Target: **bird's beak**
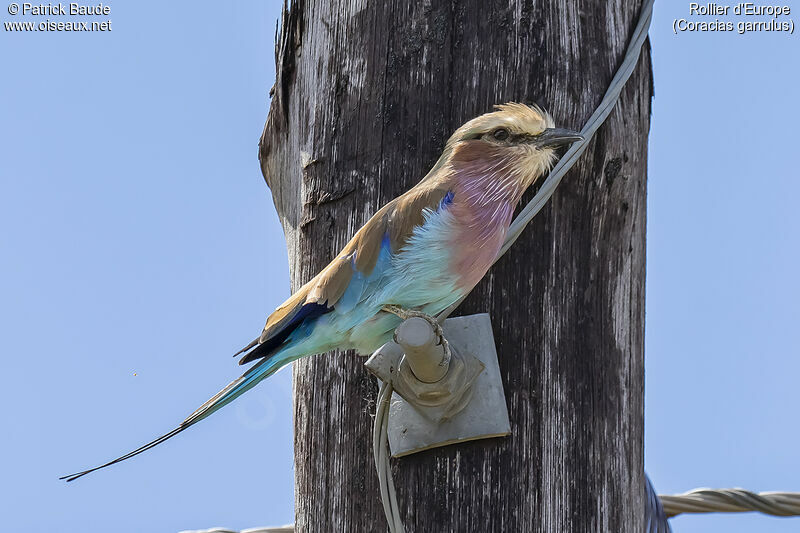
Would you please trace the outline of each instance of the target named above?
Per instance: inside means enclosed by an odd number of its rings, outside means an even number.
[[[571,144],[577,141],[585,139],[580,133],[570,130],[562,128],[547,128],[540,134],[530,139],[530,143],[539,148],[552,148]]]

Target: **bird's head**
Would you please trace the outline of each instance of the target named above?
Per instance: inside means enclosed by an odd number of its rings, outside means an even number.
[[[556,148],[584,139],[578,132],[556,127],[551,116],[539,107],[515,103],[496,106],[496,110],[477,117],[464,124],[449,139],[440,162],[450,167],[453,172],[489,178],[495,177],[512,183],[523,190],[548,171],[556,160]]]

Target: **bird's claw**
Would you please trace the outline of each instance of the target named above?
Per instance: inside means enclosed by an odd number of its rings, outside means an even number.
[[[439,340],[438,345],[442,346],[444,352],[444,356],[439,366],[447,366],[450,362],[452,353],[449,343],[444,335],[443,328],[436,318],[423,312],[410,309],[406,309],[392,304],[383,306],[382,310],[395,315],[404,320],[411,318],[421,318],[427,321],[431,326]]]

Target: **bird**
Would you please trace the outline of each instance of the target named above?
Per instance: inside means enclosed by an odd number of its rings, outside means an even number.
[[[286,365],[302,357],[337,350],[351,349],[366,356],[390,340],[396,327],[407,316],[433,317],[461,298],[481,280],[496,259],[523,193],[551,169],[558,157],[558,149],[584,139],[579,132],[555,126],[552,116],[537,105],[512,102],[495,106],[493,110],[467,121],[449,137],[438,160],[419,183],[378,210],[321,272],[295,292],[269,316],[260,335],[235,355],[242,355],[239,364],[257,363],[203,404],[173,430],[123,456],[96,467],[60,478],[71,481],[142,453],[202,421]]]

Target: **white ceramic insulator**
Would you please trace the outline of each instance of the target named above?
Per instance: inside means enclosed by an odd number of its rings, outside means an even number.
[[[445,355],[443,346],[439,343],[439,339],[430,323],[423,318],[413,317],[407,319],[396,328],[395,335],[396,342],[403,348],[406,358],[415,376],[421,381],[427,383],[433,383],[442,379],[447,373],[449,365],[443,362]]]

